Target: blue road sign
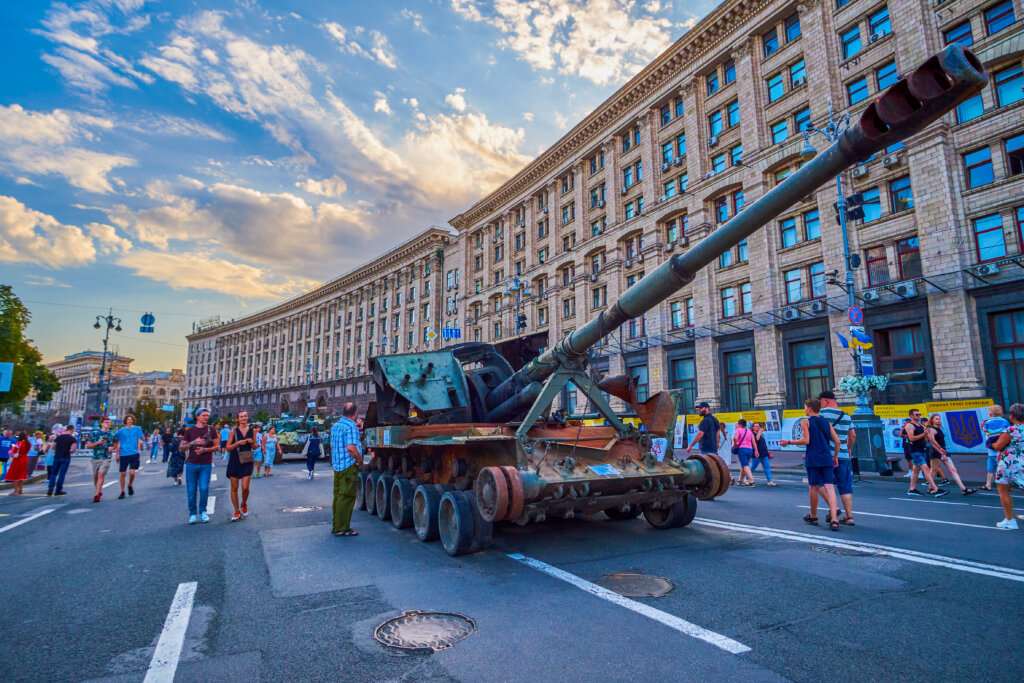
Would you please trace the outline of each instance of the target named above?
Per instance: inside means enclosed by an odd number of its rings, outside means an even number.
[[[862,325],[864,318],[863,310],[859,306],[854,305],[849,307],[848,311],[848,315],[850,320],[853,325]]]
[[[0,391],[6,392],[10,390],[14,366],[14,364],[9,362],[0,363]]]
[[[873,358],[872,354],[863,351],[860,358],[862,373],[865,376],[873,376],[875,373]]]
[[[147,312],[141,317],[141,321],[142,325],[147,326],[151,326],[155,323],[155,318],[153,314]]]
[[[442,328],[442,339],[461,339],[461,328]]]

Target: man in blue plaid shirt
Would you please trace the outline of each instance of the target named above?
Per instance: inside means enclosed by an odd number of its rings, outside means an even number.
[[[358,484],[358,468],[362,461],[362,449],[359,430],[354,421],[357,411],[356,404],[349,402],[344,405],[341,418],[332,426],[330,437],[332,462],[334,471],[333,513],[332,533],[336,536],[354,536],[359,535],[350,526]]]

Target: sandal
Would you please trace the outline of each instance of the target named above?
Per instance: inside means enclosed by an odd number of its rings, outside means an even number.
[[[962,491],[962,495],[965,496],[971,495],[977,492],[979,490],[975,488],[966,488]]]
[[[855,526],[854,520],[851,518],[845,516],[839,519],[839,524],[850,526]]]
[[[986,486],[982,486],[978,487],[978,490],[991,491],[993,490],[992,487],[985,485]]]
[[[829,529],[832,531],[838,531],[839,529],[839,523],[833,520],[834,521],[830,521],[829,525]]]
[[[777,487],[777,484],[773,482],[767,482],[767,486],[772,487]]]
[[[803,516],[803,521],[810,525],[818,525],[818,518],[812,516],[808,514]]]
[[[344,531],[338,532],[334,532],[334,535],[340,537],[349,537],[358,536],[358,532],[352,529],[349,529]]]

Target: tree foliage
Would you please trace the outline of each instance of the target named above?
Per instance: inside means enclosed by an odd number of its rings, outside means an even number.
[[[32,388],[36,388],[38,401],[48,401],[60,387],[59,379],[41,363],[42,357],[29,338],[25,338],[25,331],[31,319],[31,314],[14,292],[10,285],[0,285],[0,362],[14,363],[11,386],[9,391],[0,393],[0,402],[8,404],[22,402]]]

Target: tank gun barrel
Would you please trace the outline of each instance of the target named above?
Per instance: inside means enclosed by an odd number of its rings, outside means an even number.
[[[495,389],[493,398],[502,402],[531,382],[542,381],[568,360],[581,361],[591,347],[629,320],[641,316],[693,280],[697,272],[848,167],[921,130],[982,89],[988,80],[984,67],[971,52],[958,44],[952,44],[930,58],[875,99],[854,123],[841,133],[832,145],[692,248],[667,260],[627,290],[612,306],[553,346]]]

